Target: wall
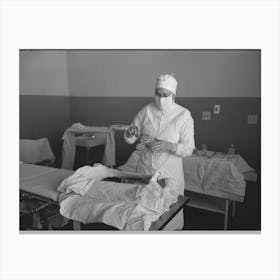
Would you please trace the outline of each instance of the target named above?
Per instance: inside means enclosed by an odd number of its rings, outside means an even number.
[[[183,98],[177,97],[176,102],[190,110],[194,119],[195,127],[195,136],[196,144],[199,148],[203,142],[207,144],[209,149],[220,151],[226,151],[231,142],[235,145],[236,151],[242,155],[248,162],[251,165],[259,171],[260,167],[260,125],[247,125],[247,114],[256,114],[260,115],[260,98]],[[140,98],[124,97],[125,98],[114,97],[108,98],[98,97],[70,97],[71,119],[71,123],[80,122],[87,125],[106,126],[114,124],[129,124],[135,115],[144,105],[154,99],[146,97]],[[119,132],[117,138],[119,145],[118,163],[122,164],[132,151],[131,147],[123,143]],[[211,121],[201,121],[201,112],[205,110],[213,110],[215,104],[221,104],[221,111],[220,115],[212,115]]]
[[[108,97],[106,96],[123,97],[149,97],[153,95],[155,80],[157,76],[163,73],[170,73],[174,72],[176,77],[179,82],[178,89],[178,96],[183,97],[260,97],[260,51],[182,51],[122,51],[67,51],[70,95],[75,96]]]
[[[243,155],[246,160],[260,172],[260,108],[261,104],[260,95],[260,51],[235,51],[230,51],[67,51],[70,99],[71,123],[79,122],[89,125],[109,125],[118,123],[129,124],[137,111],[148,102],[153,100],[155,77],[162,73],[174,72],[179,82],[176,101],[191,111],[195,122],[195,133],[196,143],[198,147],[203,143],[207,144],[210,150],[226,151],[229,144],[233,143],[236,147],[237,152]],[[131,147],[123,143],[118,132],[117,140],[121,143],[119,147],[118,164],[123,163],[131,152]],[[202,111],[213,111],[214,104],[221,104],[221,115],[212,115],[211,121],[201,121]],[[258,125],[247,125],[248,114],[258,114],[259,120]]]
[[[129,124],[137,111],[148,102],[153,100],[155,79],[160,73],[174,72],[179,82],[177,98],[177,102],[191,111],[195,122],[195,135],[197,147],[204,143],[211,149],[225,151],[230,143],[235,144],[237,151],[255,168],[260,171],[260,117],[261,112],[260,85],[260,51],[208,51],[204,50],[194,51],[115,51],[74,51],[21,51],[20,56],[20,138],[31,138],[48,137],[57,155],[61,152],[61,137],[66,128],[73,123],[78,122],[89,125]],[[131,152],[133,148],[123,143],[122,136],[118,132],[117,137],[118,164],[123,163]],[[221,115],[213,115],[211,121],[201,121],[201,111],[213,111],[214,104],[221,104]],[[259,120],[258,125],[247,125],[247,114],[258,114]]]
[[[70,125],[69,96],[67,66],[67,57],[65,51],[28,51],[23,50],[19,52],[20,66],[20,138],[36,139],[43,137],[47,137],[50,141],[51,146],[57,158],[60,159],[61,155],[61,150],[62,144],[61,137],[66,128]]]
[[[20,50],[20,95],[33,95],[56,96],[69,96],[68,80],[67,67],[67,60],[66,51],[51,51],[43,50],[45,51],[27,50]]]

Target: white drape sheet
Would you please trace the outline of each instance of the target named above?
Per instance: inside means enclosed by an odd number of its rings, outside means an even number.
[[[174,188],[174,183],[172,179],[166,179],[166,188],[162,188],[157,182],[157,178],[165,178],[165,175],[160,170],[156,172],[147,185],[143,184],[132,184],[101,181],[102,178],[126,175],[128,174],[100,165],[93,166],[95,167],[86,166],[79,169],[71,176],[65,179],[60,185],[58,189],[60,193],[60,212],[64,217],[84,223],[90,223],[101,222],[115,227],[121,230],[148,230],[152,222],[156,220],[166,211],[170,208],[170,205],[177,201],[178,195]],[[136,177],[142,176],[135,173]]]

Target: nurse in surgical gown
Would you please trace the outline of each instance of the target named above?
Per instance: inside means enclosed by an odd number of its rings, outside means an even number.
[[[165,74],[158,77],[156,81],[155,102],[148,104],[138,112],[129,128],[125,133],[124,138],[127,143],[132,144],[137,140],[141,140],[141,150],[136,171],[140,173],[153,174],[159,169],[163,170],[167,177],[174,179],[176,191],[178,195],[183,195],[184,191],[184,178],[182,162],[182,158],[191,155],[195,147],[194,140],[194,124],[190,112],[185,108],[175,103],[174,98],[176,94],[177,82],[173,75]],[[170,223],[170,229],[182,229],[184,223],[183,210],[173,220],[174,224]]]

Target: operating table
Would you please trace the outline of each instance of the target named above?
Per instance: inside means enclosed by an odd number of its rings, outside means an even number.
[[[21,210],[20,219],[27,215],[34,214],[38,216],[43,229],[52,229],[50,224],[48,222],[48,218],[45,211],[50,208],[56,209],[58,213],[60,207],[59,204],[59,193],[57,189],[61,182],[67,177],[73,174],[74,171],[30,164],[20,163],[20,199],[22,204],[25,201],[36,201],[35,206],[27,211]],[[179,196],[177,202],[171,205],[170,209],[161,216],[157,221],[153,222],[149,230],[162,230],[188,202],[189,198],[185,196]],[[73,221],[73,229],[81,229],[81,225],[78,221]]]

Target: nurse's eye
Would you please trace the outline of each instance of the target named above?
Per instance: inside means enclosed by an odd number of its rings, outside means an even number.
[[[168,97],[168,94],[162,94],[156,93],[156,96],[160,98],[164,98]]]

